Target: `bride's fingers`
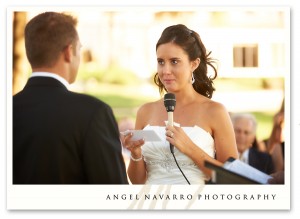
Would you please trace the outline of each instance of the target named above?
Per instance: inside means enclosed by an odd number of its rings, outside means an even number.
[[[173,137],[174,133],[170,130],[167,130],[165,134],[167,137]]]
[[[138,148],[142,146],[145,142],[144,139],[139,139],[141,140],[134,141],[130,141],[126,143],[126,148],[131,149]]]

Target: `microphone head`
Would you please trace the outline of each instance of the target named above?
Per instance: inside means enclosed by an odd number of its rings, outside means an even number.
[[[173,112],[175,108],[176,102],[175,94],[171,93],[168,93],[164,95],[164,104],[166,108],[167,112]]]

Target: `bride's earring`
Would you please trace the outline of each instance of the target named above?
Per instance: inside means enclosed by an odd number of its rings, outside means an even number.
[[[192,73],[191,84],[194,84],[195,80],[194,75],[194,73]]]

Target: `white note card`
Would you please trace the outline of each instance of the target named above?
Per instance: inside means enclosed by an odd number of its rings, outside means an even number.
[[[123,132],[119,132],[123,135],[128,135],[129,133],[133,133],[132,140],[134,141],[138,140],[143,139],[146,141],[154,142],[155,141],[162,141],[165,139],[161,139],[161,137],[153,130],[127,130]]]

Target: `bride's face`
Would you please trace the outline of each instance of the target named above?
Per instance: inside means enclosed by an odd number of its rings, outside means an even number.
[[[173,43],[165,43],[167,44],[162,44],[158,47],[156,52],[157,54],[157,69],[158,75],[160,80],[168,91],[169,92],[175,92],[182,89],[186,86],[191,86],[191,77],[193,70],[193,62],[190,61],[188,56],[183,49],[179,46]]]

